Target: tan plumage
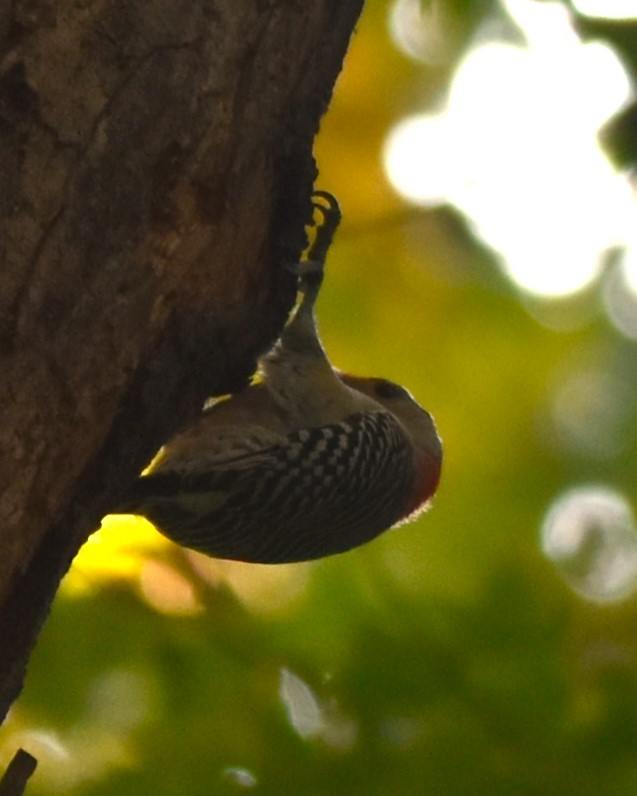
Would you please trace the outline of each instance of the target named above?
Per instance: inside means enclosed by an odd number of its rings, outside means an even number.
[[[159,454],[149,474],[140,477],[118,510],[147,516],[168,538],[213,556],[267,563],[304,560],[342,552],[367,541],[423,509],[438,485],[443,450],[432,420],[404,388],[382,379],[356,377],[333,370],[319,340],[314,317],[314,306],[322,280],[325,256],[341,214],[335,199],[323,191],[314,195],[328,204],[314,203],[325,217],[307,261],[299,266],[301,302],[275,346],[260,361],[261,380],[238,393],[214,404],[197,423],[174,438]]]

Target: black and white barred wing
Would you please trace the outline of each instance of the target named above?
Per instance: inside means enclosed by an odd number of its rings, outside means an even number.
[[[129,510],[145,516],[178,543],[216,557],[266,563],[277,563],[312,559],[344,551],[370,540],[395,522],[408,497],[410,468],[409,449],[403,442],[403,429],[389,413],[380,411],[356,414],[339,423],[301,430],[288,435],[284,443],[235,455],[216,456],[213,468],[200,472],[158,472],[139,478],[131,502],[138,504]]]

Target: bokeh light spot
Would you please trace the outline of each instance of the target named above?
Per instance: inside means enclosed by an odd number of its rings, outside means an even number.
[[[254,787],[257,785],[258,781],[255,775],[246,768],[242,767],[231,766],[224,769],[222,775],[225,779],[237,786],[246,789]]]
[[[611,602],[623,600],[637,589],[637,533],[631,508],[622,494],[604,486],[581,486],[568,491],[557,499],[549,509],[541,527],[541,544],[544,553],[553,563],[572,589],[585,599],[598,602]]]
[[[196,614],[202,611],[203,607],[198,599],[192,582],[170,565],[164,562],[148,559],[142,566],[139,581],[139,586],[144,600],[157,611],[173,615],[189,615]]]
[[[200,578],[214,586],[224,583],[228,585],[236,597],[248,611],[257,615],[272,616],[284,615],[297,605],[306,593],[312,567],[309,563],[274,565],[264,565],[214,559],[192,551],[186,552],[194,570]]]
[[[138,726],[150,717],[157,695],[147,675],[127,669],[111,669],[93,681],[88,699],[88,710],[92,718],[100,724],[121,732],[125,732]]]
[[[279,696],[286,710],[289,723],[301,738],[308,740],[320,740],[326,745],[341,752],[350,750],[354,745],[358,736],[358,727],[354,720],[342,713],[335,699],[321,700],[304,680],[284,666],[280,671]]]
[[[620,20],[637,19],[637,3],[633,0],[572,0],[573,7],[581,14],[592,17]]]
[[[579,371],[562,380],[554,392],[551,411],[554,428],[563,447],[572,452],[588,458],[603,460],[618,455],[626,446],[625,420],[631,403],[630,386],[608,371],[590,369]]]
[[[571,26],[567,11],[560,3],[507,0],[502,4],[526,36],[526,47],[495,40],[483,41],[470,50],[456,72],[445,111],[437,115],[416,115],[399,123],[387,138],[384,160],[389,179],[399,193],[412,202],[426,204],[453,203],[471,219],[477,233],[502,256],[504,270],[517,286],[537,296],[567,296],[592,284],[610,247],[624,244],[629,233],[634,205],[629,182],[615,171],[599,147],[596,134],[602,124],[631,97],[630,84],[621,63],[610,48],[598,42],[582,43]]]
[[[170,543],[157,532],[153,525],[141,517],[129,515],[109,515],[102,520],[101,528],[89,537],[75,558],[72,567],[62,582],[61,593],[67,596],[80,597],[97,588],[105,582],[117,580],[137,581],[148,554],[166,549]]]
[[[410,58],[430,64],[438,64],[447,61],[452,51],[449,45],[450,33],[450,25],[446,16],[447,6],[439,0],[430,0],[426,4],[420,0],[395,0],[389,15],[389,29],[392,40],[397,48]]]
[[[297,675],[286,668],[281,668],[280,675],[279,692],[281,701],[285,707],[290,724],[302,739],[310,739],[319,736],[324,728],[323,712],[318,699],[308,684]]]
[[[637,340],[637,240],[633,245],[627,248],[617,264],[606,273],[603,286],[602,295],[603,302],[608,318],[617,331],[627,338],[633,340]]]

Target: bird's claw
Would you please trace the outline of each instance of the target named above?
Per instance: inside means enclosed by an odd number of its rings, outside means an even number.
[[[321,214],[322,223],[316,225],[316,236],[307,253],[307,262],[314,262],[323,266],[330,246],[341,219],[341,211],[337,199],[328,191],[317,190],[312,193],[312,207]]]
[[[332,194],[326,191],[319,190],[312,193],[312,207],[321,214],[321,221],[313,224],[316,228],[316,234],[313,242],[307,251],[306,258],[296,263],[288,263],[285,267],[299,278],[301,291],[307,295],[311,303],[315,299],[323,279],[326,256],[341,218],[341,211],[337,200]]]

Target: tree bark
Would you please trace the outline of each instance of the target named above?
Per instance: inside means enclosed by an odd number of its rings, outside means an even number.
[[[16,0],[0,5],[0,575],[0,712],[3,716],[22,686],[27,659],[60,581],[78,549],[119,494],[177,427],[197,415],[206,397],[238,389],[252,372],[256,356],[272,343],[284,323],[295,296],[294,278],[282,265],[296,261],[303,246],[315,169],[310,149],[364,0]]]

